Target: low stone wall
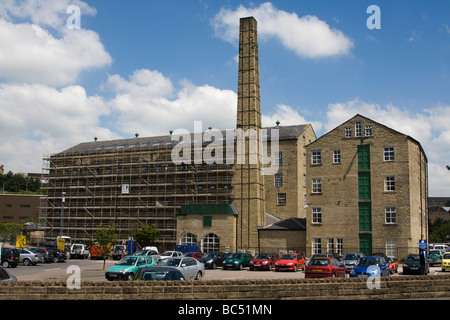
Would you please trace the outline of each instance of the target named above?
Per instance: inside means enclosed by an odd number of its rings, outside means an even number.
[[[86,281],[81,283],[80,289],[68,289],[66,281],[50,282],[32,281],[0,282],[0,300],[140,300],[144,299],[151,300],[261,300],[275,300],[279,299],[288,300],[347,299],[358,300],[381,299],[409,299],[450,297],[450,274],[435,276],[407,276],[383,278],[379,283],[379,289],[369,289],[367,279],[361,278],[331,279],[294,279],[272,280],[213,280],[166,282],[124,282]]]

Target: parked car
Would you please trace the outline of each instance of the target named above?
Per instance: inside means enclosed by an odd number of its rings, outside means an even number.
[[[436,250],[430,250],[427,259],[430,266],[432,266],[436,264],[441,264],[442,257],[443,253],[443,250],[438,250],[434,249]]]
[[[137,272],[135,276],[134,280],[141,281],[171,281],[186,280],[181,272],[181,271],[174,267],[167,266],[165,267],[160,267],[140,268]]]
[[[450,269],[450,252],[445,252],[443,255],[442,259],[441,268],[443,272],[449,269]]]
[[[428,264],[423,257],[422,258],[420,254],[409,254],[405,261],[403,265],[403,274],[418,274],[425,275],[429,273],[429,266]]]
[[[358,262],[360,258],[364,256],[364,254],[360,252],[353,252],[351,253],[347,253],[344,257],[342,261],[343,266],[346,268],[346,272],[348,273],[352,272],[351,271]]]
[[[250,262],[253,258],[250,254],[246,253],[232,253],[223,263],[223,268],[224,270],[229,269],[237,269],[241,270],[245,267],[249,267],[250,266]]]
[[[110,267],[105,273],[105,278],[108,280],[133,280],[137,272],[140,268],[151,267],[156,266],[156,259],[152,256],[136,256],[127,256],[123,258],[113,266]]]
[[[393,274],[398,272],[398,262],[396,262],[393,258],[387,257],[389,258],[385,261],[389,264],[390,274]]]
[[[174,258],[169,258],[163,259],[158,262],[158,267],[165,267],[167,266],[174,267],[180,271],[183,275],[185,279],[190,280],[190,279],[199,280],[205,275],[205,268],[204,264],[193,258],[189,257],[176,257]]]
[[[275,263],[279,260],[279,256],[278,253],[259,253],[250,261],[250,265],[249,269],[252,270],[271,270],[275,268]]]
[[[184,254],[180,251],[165,251],[160,254],[160,259],[173,258],[178,257],[182,257],[183,255]]]
[[[20,261],[20,254],[18,249],[12,248],[4,248],[4,246],[1,250],[1,266],[5,268],[11,267],[14,268],[17,266]]]
[[[67,261],[67,255],[65,251],[58,249],[47,249],[48,251],[52,251],[53,253],[54,261],[55,263],[60,262],[65,262],[66,259]]]
[[[135,256],[141,256],[139,255],[149,256],[153,256],[157,262],[158,261],[159,261],[161,257],[160,256],[158,252],[154,250],[146,249],[142,249],[144,250],[140,250],[134,253]]]
[[[229,254],[224,252],[208,252],[210,253],[206,253],[203,257],[198,260],[203,263],[204,263],[206,268],[213,269],[214,269],[218,266],[222,266],[223,265],[223,261],[228,258]]]
[[[187,257],[191,257],[197,260],[198,260],[204,256],[204,253],[200,252],[188,252],[184,253],[184,256]]]
[[[311,260],[309,264],[305,269],[305,278],[332,278],[336,277],[345,278],[347,269],[340,261],[334,258],[324,257],[319,258],[315,258]]]
[[[50,262],[54,262],[54,256],[53,252],[46,249],[40,248],[29,248],[34,252],[36,252],[42,254],[43,258],[44,258],[44,262],[48,263]]]
[[[4,267],[0,266],[0,281],[17,281],[17,278],[13,275],[8,272]]]
[[[72,259],[79,258],[84,259],[89,258],[90,253],[87,247],[83,244],[72,244],[71,248],[70,249],[70,258]]]
[[[113,260],[119,260],[124,257],[127,256],[127,249],[126,245],[116,244],[113,249],[112,256]]]
[[[290,270],[295,272],[299,269],[304,269],[305,267],[306,262],[302,254],[300,253],[285,253],[287,254],[283,254],[277,262],[275,262],[275,271],[286,270]]]
[[[312,259],[322,257],[327,257],[332,258],[334,257],[333,254],[327,253],[320,253],[318,254],[314,254],[307,260],[305,265],[307,266],[310,262]]]
[[[43,258],[42,254],[33,251],[28,249],[22,248],[20,250],[19,248],[20,257],[19,261],[25,265],[27,266],[30,265],[35,265],[38,263],[40,263],[44,262],[44,258]]]
[[[367,256],[365,257],[361,257],[357,265],[353,269],[350,274],[350,277],[361,277],[378,276],[376,277],[383,276],[388,277],[390,273],[389,265],[383,257],[377,256]]]

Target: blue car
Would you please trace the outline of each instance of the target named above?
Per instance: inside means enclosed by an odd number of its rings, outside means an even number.
[[[350,277],[365,277],[376,276],[378,277],[383,276],[388,277],[390,272],[389,264],[385,260],[383,257],[373,256],[369,256],[365,257],[361,257],[357,265],[353,269],[350,273]]]

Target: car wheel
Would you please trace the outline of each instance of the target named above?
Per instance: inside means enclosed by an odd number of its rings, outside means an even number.
[[[243,270],[243,265],[241,263],[239,266],[239,270]]]
[[[202,278],[202,272],[200,271],[198,271],[196,276],[194,280],[201,280]]]
[[[134,275],[135,274],[132,273],[128,274],[127,280],[130,281],[132,281],[134,279]]]
[[[23,263],[25,266],[29,266],[31,263],[30,259],[25,259],[24,258]]]
[[[2,263],[2,267],[7,268],[11,265],[10,264],[9,261],[3,261]]]
[[[296,266],[295,264],[294,269],[294,270],[292,271],[297,272],[297,264]]]
[[[217,266],[215,262],[214,264],[213,262],[212,267],[213,270],[216,269]]]

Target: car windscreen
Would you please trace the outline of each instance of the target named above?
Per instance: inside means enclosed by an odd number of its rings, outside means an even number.
[[[228,258],[233,259],[240,259],[244,258],[244,254],[240,253],[235,253],[237,254],[233,254]]]
[[[358,259],[358,255],[354,254],[346,254],[344,258],[342,259],[345,260],[356,260]]]
[[[443,255],[443,259],[450,259],[450,253],[447,253]]]
[[[268,254],[260,254],[256,255],[255,259],[270,259],[270,255]]]
[[[330,265],[330,261],[327,259],[315,259],[311,260],[311,261],[309,265],[314,266],[326,266]]]
[[[135,264],[137,258],[135,257],[126,257],[122,259],[115,265],[130,265],[130,266]]]
[[[178,267],[180,264],[182,260],[183,259],[178,259],[168,258],[166,259],[160,260],[158,263],[158,265],[167,266],[173,266]]]
[[[286,254],[282,256],[281,257],[282,261],[283,259],[288,260],[292,260],[296,259],[296,255],[292,254]]]
[[[363,267],[368,267],[373,265],[377,265],[379,262],[379,260],[375,258],[361,258],[359,261],[358,266]]]
[[[416,255],[409,255],[406,260],[406,261],[411,262],[418,262],[420,259],[418,254]]]

